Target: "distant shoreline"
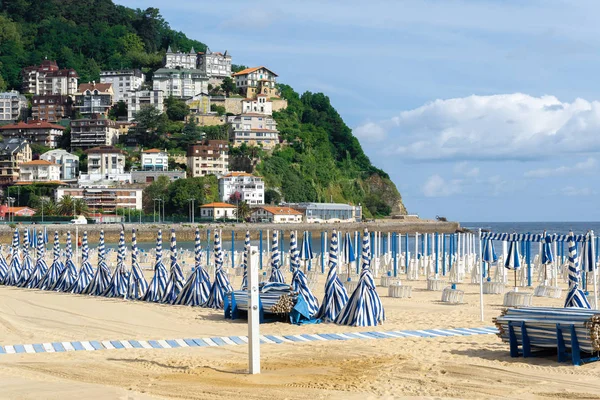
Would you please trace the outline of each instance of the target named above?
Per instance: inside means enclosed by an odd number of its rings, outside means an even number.
[[[419,232],[420,233],[453,233],[462,228],[458,222],[442,222],[430,220],[413,220],[409,221],[395,220],[376,220],[375,222],[318,224],[312,223],[287,224],[243,223],[235,223],[193,224],[189,223],[171,224],[124,224],[125,228],[126,239],[129,243],[132,229],[137,229],[137,242],[150,242],[155,240],[157,231],[162,228],[164,242],[168,242],[170,230],[175,228],[177,235],[177,239],[181,241],[194,241],[196,227],[200,227],[201,237],[205,239],[207,230],[221,229],[226,239],[233,230],[240,238],[249,229],[252,239],[258,239],[260,229],[266,236],[266,231],[275,229],[287,232],[292,230],[318,232],[335,230],[348,231],[357,231],[366,228],[370,231],[389,232],[394,232],[402,234]],[[87,230],[89,241],[97,241],[101,230],[105,231],[105,239],[107,243],[118,243],[121,228],[121,224],[104,224],[82,225],[65,224],[47,225],[34,225],[24,224],[17,226],[21,232],[26,228],[33,229],[46,228],[49,236],[57,230],[62,238],[69,231],[74,235],[77,228],[81,236]],[[13,231],[8,225],[1,225],[0,230],[0,241],[6,245],[11,243]]]

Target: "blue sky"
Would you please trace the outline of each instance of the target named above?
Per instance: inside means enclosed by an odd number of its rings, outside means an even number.
[[[290,84],[298,91],[324,91],[358,138],[374,164],[386,170],[399,188],[409,212],[425,217],[440,215],[460,221],[600,221],[600,208],[594,203],[600,192],[598,174],[600,166],[600,108],[597,78],[600,67],[600,28],[596,17],[600,11],[599,1],[535,0],[530,1],[442,0],[299,1],[289,2],[266,0],[256,3],[238,1],[216,2],[149,0],[119,0],[120,4],[138,8],[157,7],[172,27],[208,44],[214,52],[228,50],[236,63],[252,66],[265,65],[279,74],[281,82]]]

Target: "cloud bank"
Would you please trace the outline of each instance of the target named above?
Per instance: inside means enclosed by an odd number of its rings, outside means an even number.
[[[539,160],[550,159],[558,155],[600,153],[600,102],[577,99],[571,103],[562,102],[553,96],[534,97],[526,94],[511,94],[484,96],[473,96],[443,100],[436,100],[413,110],[404,111],[391,118],[377,122],[368,122],[356,128],[354,132],[363,142],[374,142],[382,146],[383,152],[406,159],[430,161],[443,160]]]

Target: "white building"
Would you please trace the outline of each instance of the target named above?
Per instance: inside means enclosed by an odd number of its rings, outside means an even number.
[[[236,87],[243,90],[247,98],[254,98],[259,94],[264,94],[270,97],[278,97],[279,94],[276,88],[276,77],[279,76],[264,66],[258,67],[248,68],[233,74],[235,81]]]
[[[305,222],[312,223],[329,223],[360,222],[362,219],[362,209],[361,205],[355,206],[347,204],[335,203],[290,203],[285,205],[295,209],[303,213]]]
[[[23,79],[22,84],[23,92],[36,95],[73,95],[77,92],[78,84],[78,75],[74,69],[60,69],[55,61],[45,60],[38,66],[32,66],[24,68],[21,73]]]
[[[145,76],[139,69],[134,69],[130,70],[125,70],[103,71],[100,72],[100,83],[108,83],[112,84],[114,100],[114,102],[125,101],[125,93],[129,91],[134,91],[140,89],[145,80]]]
[[[206,52],[199,52],[197,61],[199,69],[209,78],[209,82],[213,84],[220,83],[224,77],[231,77],[231,57],[226,50],[225,53],[213,52],[208,48],[207,48]]]
[[[239,193],[240,197],[239,201],[244,201],[251,205],[264,204],[264,184],[263,179],[244,172],[231,172],[219,179],[219,196],[222,201],[229,201],[232,195]]]
[[[20,171],[19,182],[60,182],[60,165],[44,160],[35,160],[20,164]]]
[[[128,121],[131,121],[135,119],[135,115],[144,107],[148,106],[152,106],[162,113],[164,110],[164,98],[162,90],[139,90],[137,91],[126,92],[124,95],[124,100],[127,105],[128,117]]]
[[[289,207],[271,206],[264,206],[254,209],[250,217],[252,222],[279,223],[301,223],[303,220],[303,213]]]
[[[201,93],[208,93],[208,78],[200,70],[194,69],[177,69],[161,68],[154,73],[153,80],[153,90],[158,91],[163,91],[163,96],[167,97],[172,96],[176,98],[190,98]]]
[[[125,155],[122,150],[111,146],[102,146],[90,149],[85,152],[88,154],[88,169],[87,174],[80,174],[78,181],[79,185],[85,187],[102,186],[113,185],[119,183],[132,183],[131,173],[125,173]]]
[[[187,165],[192,177],[196,177],[210,175],[220,176],[225,175],[228,171],[229,160],[228,149],[228,142],[224,140],[207,140],[189,146],[187,152]]]
[[[200,206],[201,215],[201,219],[213,220],[226,219],[236,219],[236,208],[234,205],[226,203],[215,202]]]
[[[142,151],[141,156],[141,169],[144,171],[168,171],[168,152],[157,149],[149,149]]]
[[[266,115],[272,115],[273,110],[272,106],[272,102],[268,99],[267,95],[258,94],[255,99],[247,98],[242,100],[242,113],[254,113]]]
[[[239,147],[243,142],[250,146],[261,146],[267,150],[273,149],[279,142],[279,133],[277,130],[277,125],[275,121],[272,117],[256,113],[247,113],[235,116],[230,116],[226,119],[229,125],[229,138],[234,147]]]
[[[128,209],[126,208],[142,210],[142,198],[143,188],[115,187],[102,187],[86,188],[82,187],[76,188],[58,187],[55,193],[56,201],[59,201],[63,196],[68,195],[76,199],[83,199],[93,215],[101,211],[105,213],[114,213],[118,209]]]
[[[173,52],[169,45],[164,60],[164,67],[170,69],[180,68],[187,69],[197,69],[197,54],[192,46],[189,53],[178,52]]]
[[[41,155],[39,159],[60,165],[60,180],[64,182],[77,180],[79,168],[79,157],[62,149],[56,149],[47,152]]]
[[[0,121],[9,121],[13,122],[17,120],[23,113],[23,111],[26,111],[28,106],[27,98],[23,95],[16,91],[11,91],[9,92],[0,93]]]

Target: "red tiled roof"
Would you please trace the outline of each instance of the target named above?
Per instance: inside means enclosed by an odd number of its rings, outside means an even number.
[[[120,149],[113,146],[101,146],[97,147],[91,148],[85,151],[89,154],[91,153],[94,154],[98,154],[98,153],[102,154],[107,153],[117,153],[124,154],[124,152]]]
[[[294,209],[287,207],[267,206],[263,206],[258,208],[263,209],[268,212],[274,215],[303,215],[302,213]]]
[[[82,93],[86,91],[87,90],[94,91],[92,90],[97,90],[100,92],[106,92],[112,87],[112,83],[86,83],[88,84],[82,83],[84,84],[80,84],[78,89],[78,93]]]
[[[200,207],[202,208],[235,208],[235,206],[227,203],[219,202],[212,202],[214,203],[205,204]]]
[[[164,152],[163,150],[155,149],[147,149],[149,150],[144,150],[143,153],[160,153]]]
[[[24,166],[33,165],[59,165],[46,160],[32,160],[34,161],[25,162],[20,164],[21,166],[26,165]]]
[[[269,69],[263,66],[259,66],[259,67],[248,68],[233,74],[233,76],[246,75],[250,73],[254,72],[262,68],[266,69],[267,70],[273,74],[275,76],[279,76]]]
[[[0,126],[0,130],[24,129],[57,129],[62,130],[66,129],[63,126],[50,123],[46,121],[36,120],[32,120],[28,122],[30,123],[26,123],[22,121],[16,124],[12,124]]]
[[[232,172],[231,172],[226,175],[223,176],[226,177],[231,177],[244,176],[248,176],[252,177],[254,175],[244,172],[234,171]]]

